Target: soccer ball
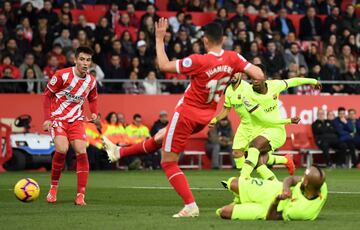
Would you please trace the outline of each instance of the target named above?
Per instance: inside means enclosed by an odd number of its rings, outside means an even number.
[[[14,191],[16,198],[23,202],[31,202],[37,199],[39,195],[40,191],[40,188],[37,182],[34,180],[30,178],[25,178],[20,180],[15,184]]]

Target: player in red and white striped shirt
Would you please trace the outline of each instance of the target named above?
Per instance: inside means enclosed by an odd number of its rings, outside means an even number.
[[[44,114],[45,120],[43,124],[43,130],[51,132],[55,145],[55,152],[52,162],[51,187],[47,196],[47,202],[54,203],[57,199],[57,189],[62,170],[64,166],[66,154],[70,143],[76,154],[77,162],[77,193],[75,201],[75,205],[86,205],[84,200],[86,187],[89,171],[89,165],[86,150],[86,139],[85,130],[83,124],[84,121],[94,121],[97,117],[97,87],[95,77],[87,73],[91,63],[93,52],[90,48],[84,47],[79,47],[75,53],[75,66],[67,68],[57,71],[48,83],[44,93]],[[92,114],[90,119],[83,116],[83,105],[88,98],[90,110]]]

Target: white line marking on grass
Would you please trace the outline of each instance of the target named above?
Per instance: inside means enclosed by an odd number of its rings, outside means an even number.
[[[136,189],[153,190],[173,190],[173,188],[172,187],[160,186],[121,186],[116,188],[123,189]],[[210,191],[226,191],[226,189],[224,188],[220,188],[202,187],[193,187],[195,188],[191,188],[191,190],[195,190]],[[360,194],[360,191],[349,192],[345,191],[329,191],[330,194]]]

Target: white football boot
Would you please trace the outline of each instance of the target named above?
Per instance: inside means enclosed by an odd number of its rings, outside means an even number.
[[[112,143],[107,137],[103,136],[102,138],[105,150],[107,152],[108,158],[110,162],[117,162],[120,158],[120,147]]]
[[[198,217],[199,215],[199,208],[196,206],[192,208],[186,206],[180,211],[179,212],[179,213],[173,215],[172,217],[175,218],[179,218],[194,217]]]

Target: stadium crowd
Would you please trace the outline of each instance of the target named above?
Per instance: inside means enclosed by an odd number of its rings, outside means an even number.
[[[120,1],[98,0],[73,0],[69,1],[55,0],[33,1],[2,1],[0,11],[0,79],[48,79],[59,69],[73,65],[74,50],[81,45],[91,46],[95,51],[94,62],[90,72],[98,79],[99,92],[104,93],[146,94],[181,93],[186,89],[186,83],[177,81],[189,78],[178,74],[165,74],[160,72],[157,63],[154,45],[154,22],[159,19],[154,1],[146,0],[124,0]],[[331,0],[217,0],[168,0],[168,10],[177,12],[175,16],[169,18],[170,27],[166,36],[166,51],[170,59],[181,58],[193,53],[204,53],[204,48],[201,41],[202,35],[200,26],[194,24],[191,12],[211,12],[216,13],[215,21],[224,27],[225,49],[236,50],[252,63],[265,65],[269,79],[286,79],[299,76],[334,81],[360,81],[360,19],[356,16],[355,5],[342,5],[341,1]],[[0,93],[40,93],[47,82],[29,82],[0,82]],[[83,9],[84,4],[109,4],[109,10],[96,24],[87,22],[85,15],[79,14],[75,20],[72,9]],[[360,94],[360,84],[337,84],[325,84],[323,92],[332,94],[337,93]],[[319,93],[306,86],[297,88],[286,93],[306,95]],[[302,14],[298,28],[287,15]],[[116,83],[100,82],[104,79],[120,79],[126,81]],[[166,79],[173,80],[166,83],[160,83],[157,79]],[[137,17],[136,11],[145,11],[141,17]],[[256,14],[255,21],[248,16]]]

